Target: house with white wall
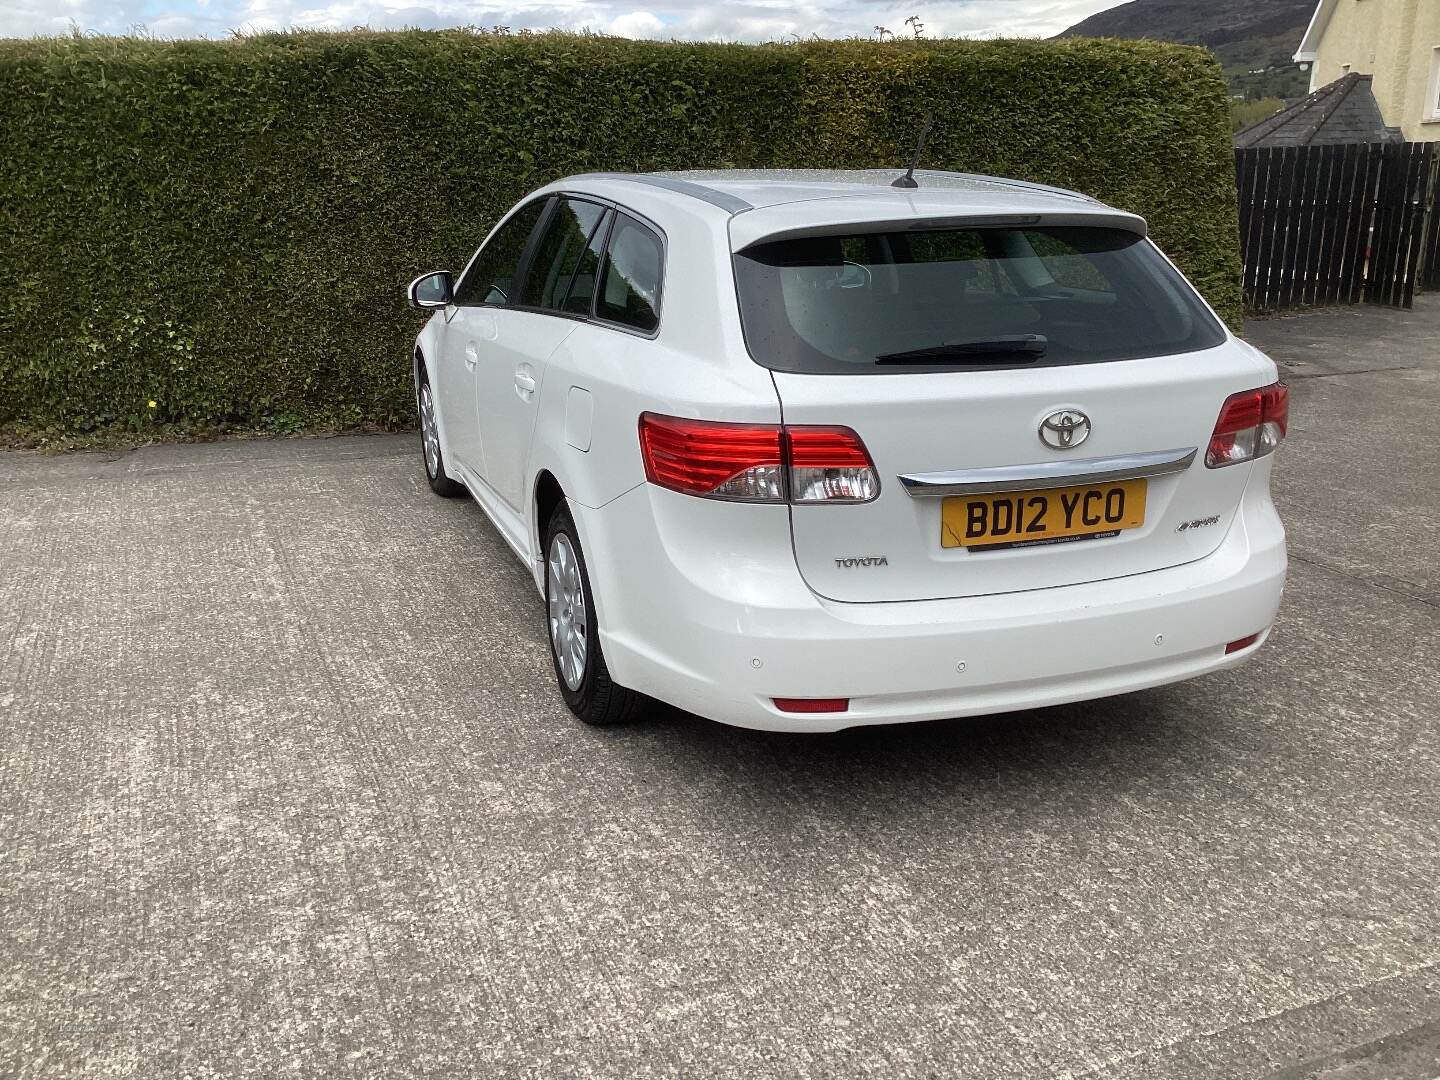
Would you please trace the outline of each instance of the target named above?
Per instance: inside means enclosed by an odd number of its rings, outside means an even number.
[[[1399,129],[1407,141],[1440,141],[1440,0],[1320,0],[1294,60],[1310,66],[1310,88],[1312,92],[1351,74],[1370,76],[1370,88],[1386,124]]]

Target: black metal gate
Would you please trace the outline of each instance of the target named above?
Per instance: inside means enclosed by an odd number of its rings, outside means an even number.
[[[1252,310],[1274,310],[1312,305],[1366,302],[1410,308],[1417,287],[1440,286],[1440,215],[1435,144],[1407,143],[1237,149],[1236,153],[1245,298]]]

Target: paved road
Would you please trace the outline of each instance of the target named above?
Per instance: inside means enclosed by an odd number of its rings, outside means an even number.
[[[1440,302],[1408,315],[1367,310],[1256,323],[1252,336],[1288,365],[1295,418],[1278,481],[1295,555],[1286,605],[1271,646],[1248,668],[1126,698],[1002,717],[802,738],[739,732],[673,713],[646,727],[601,733],[579,727],[552,692],[538,598],[476,507],[428,495],[413,438],[367,437],[147,448],[121,457],[0,455],[0,1076],[538,1076],[1277,1078],[1428,1080],[1440,1072],[1440,678]]]

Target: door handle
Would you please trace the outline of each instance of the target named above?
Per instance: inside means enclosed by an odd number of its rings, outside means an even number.
[[[464,355],[464,361],[468,369],[473,370],[478,362],[478,348],[474,342],[470,342],[465,346]]]
[[[537,385],[535,379],[529,374],[523,370],[517,370],[514,378],[515,384],[522,394],[528,394],[533,393]]]

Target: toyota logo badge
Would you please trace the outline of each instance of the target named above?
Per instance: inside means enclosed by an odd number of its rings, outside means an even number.
[[[1091,431],[1091,422],[1087,415],[1077,410],[1058,410],[1047,415],[1042,421],[1039,428],[1039,437],[1045,445],[1058,450],[1067,450],[1078,446],[1086,441]]]

